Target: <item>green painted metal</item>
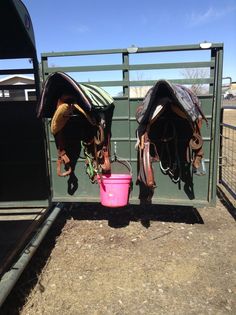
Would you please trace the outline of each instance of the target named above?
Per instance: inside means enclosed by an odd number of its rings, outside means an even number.
[[[0,75],[16,75],[33,74],[34,84],[20,85],[0,85],[0,90],[9,90],[9,98],[0,97],[0,139],[1,151],[0,162],[1,168],[0,191],[0,208],[7,207],[43,207],[48,205],[49,201],[49,186],[45,148],[45,132],[43,124],[36,116],[37,99],[40,93],[39,78],[39,69],[35,45],[33,28],[29,14],[22,1],[18,0],[1,0],[0,21],[1,46],[0,57],[3,65],[3,69],[0,69]],[[35,100],[28,101],[23,97],[26,89],[34,89],[36,93]],[[6,59],[14,61],[14,68],[4,69],[4,61]],[[21,59],[30,59],[32,61],[28,69],[22,68]],[[11,91],[22,92],[19,98]]]
[[[62,204],[58,204],[49,210],[50,212],[49,216],[42,222],[32,234],[30,241],[26,245],[22,251],[15,260],[12,266],[3,276],[0,280],[0,308],[13,288],[33,256],[51,227],[60,213],[64,205]]]
[[[90,79],[89,83],[111,89],[119,87],[120,91],[115,97],[115,107],[112,125],[112,153],[116,147],[117,155],[128,160],[132,164],[134,186],[130,198],[130,203],[139,204],[139,187],[135,183],[137,176],[137,153],[135,149],[136,137],[135,133],[137,126],[135,115],[136,109],[143,97],[138,95],[131,97],[131,93],[136,89],[153,85],[159,79],[163,79],[157,71],[167,71],[164,78],[174,83],[189,85],[196,84],[206,85],[208,89],[207,94],[199,95],[203,110],[208,120],[208,128],[205,124],[202,129],[207,175],[199,177],[194,176],[194,198],[190,200],[183,187],[178,187],[166,176],[161,173],[158,162],[154,164],[155,174],[157,185],[152,201],[153,203],[200,206],[215,204],[218,155],[219,126],[219,115],[221,100],[221,88],[223,57],[223,43],[213,43],[209,48],[203,49],[198,45],[187,45],[152,47],[138,47],[137,52],[133,54],[130,48],[117,49],[46,53],[42,53],[42,73],[44,81],[50,73],[57,71],[69,72],[79,83],[86,82],[80,79],[84,73],[88,73],[88,78],[90,73],[97,73],[96,79]],[[85,173],[83,160],[79,159],[76,168],[76,175],[78,182],[78,189],[73,193],[67,179],[56,176],[56,166],[57,154],[54,139],[50,132],[50,120],[46,119],[45,123],[47,135],[51,183],[52,200],[67,202],[99,201],[99,187],[95,184],[91,184]],[[167,55],[174,52],[179,52],[199,54],[199,58],[193,61],[183,60],[176,62],[174,55],[171,61],[157,62],[153,63],[150,59],[150,53],[155,54],[159,57],[159,53]],[[176,77],[168,77],[172,70],[191,69],[198,69],[205,68],[209,71],[207,77],[191,78],[182,77],[179,73]],[[105,64],[96,64],[96,56],[118,55],[120,62]],[[76,56],[77,57],[94,56],[93,62],[85,65],[77,59],[72,65],[65,62]],[[134,79],[133,71],[155,71],[153,77]],[[120,73],[120,79],[115,78],[111,75],[108,80],[104,73],[115,71]],[[143,62],[135,62],[132,55],[138,55],[143,58]],[[61,57],[65,57],[62,65],[58,67],[57,62]],[[207,60],[201,55],[206,50],[209,56]],[[49,66],[49,60],[53,60],[57,66]]]
[[[58,71],[67,72],[78,72],[99,71],[114,71],[121,70],[125,71],[140,70],[144,70],[165,69],[183,69],[192,68],[209,67],[214,66],[214,62],[196,62],[186,63],[188,62],[180,63],[167,63],[157,64],[133,65],[125,64],[125,60],[124,59],[124,64],[120,65],[105,65],[85,66],[81,66],[59,67],[47,68],[48,73],[53,73]]]
[[[34,34],[34,32],[30,16],[25,6],[21,0],[1,0],[0,21],[1,43],[1,58],[24,58],[26,57],[31,58],[36,52]]]
[[[220,139],[220,126],[221,106],[222,88],[223,58],[223,49],[220,50],[215,50],[214,52],[216,56],[216,67],[218,74],[215,78],[215,98],[214,115],[213,119],[212,119],[215,124],[214,127],[215,134],[213,135],[215,136],[214,147],[212,154],[212,158],[213,166],[214,171],[212,173],[212,191],[211,198],[215,204],[216,200],[216,196],[217,178],[217,174],[216,170],[218,170],[218,158]]]

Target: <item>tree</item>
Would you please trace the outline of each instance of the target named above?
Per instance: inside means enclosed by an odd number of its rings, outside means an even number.
[[[190,88],[194,93],[198,95],[205,94],[208,92],[208,88],[207,84],[201,83],[199,83],[198,79],[208,78],[209,76],[209,69],[205,68],[187,68],[182,71],[182,74],[184,78],[194,80],[192,81],[196,80],[196,83],[193,83],[192,84]]]

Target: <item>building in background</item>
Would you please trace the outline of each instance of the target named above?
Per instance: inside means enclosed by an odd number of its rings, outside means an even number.
[[[8,101],[12,100],[17,101],[24,101],[35,100],[36,96],[36,94],[35,89],[31,89],[27,87],[30,85],[34,85],[34,81],[31,77],[19,75],[11,75],[9,76],[0,78],[0,102],[3,101]],[[8,87],[11,86],[14,85],[18,88],[14,89]],[[19,89],[19,85],[21,86]]]

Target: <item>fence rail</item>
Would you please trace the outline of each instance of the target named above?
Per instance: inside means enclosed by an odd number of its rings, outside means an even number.
[[[221,141],[220,150],[220,157],[219,178],[219,183],[223,185],[232,196],[236,200],[236,106],[223,106],[221,116],[221,136],[220,143]]]

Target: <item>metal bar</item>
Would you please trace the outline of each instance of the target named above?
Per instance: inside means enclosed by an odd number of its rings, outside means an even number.
[[[213,94],[205,94],[203,95],[197,95],[200,100],[208,99],[212,99],[213,98]],[[139,101],[143,99],[143,97],[132,97],[132,101]],[[123,99],[121,97],[114,97],[115,100]]]
[[[200,47],[200,43],[199,45],[195,44],[191,45],[191,44],[189,45],[182,45],[170,46],[152,47],[138,48],[138,52],[140,53],[151,52],[163,52],[178,51],[197,50],[205,50]],[[224,45],[221,43],[212,43],[211,47],[210,47],[206,50],[210,50],[213,48],[220,48]]]
[[[153,86],[156,82],[156,80],[148,80],[130,81],[124,80],[122,81],[119,80],[115,81],[90,81],[89,84],[92,84],[97,85],[102,87],[109,86]],[[206,78],[202,79],[172,79],[168,80],[169,82],[181,84],[208,84],[213,82],[213,78]],[[87,82],[79,82],[82,83],[89,83]]]
[[[52,67],[47,69],[47,73],[60,72],[58,71],[65,72],[81,72],[100,71],[112,71],[123,70],[127,69],[127,66],[123,65],[96,65],[92,66],[74,66],[66,67],[68,66],[56,67]]]
[[[225,127],[230,128],[228,129],[236,130],[236,126],[230,125],[226,123],[222,123],[222,126]]]
[[[137,65],[139,64],[131,65],[129,66],[129,70],[141,70],[160,69],[172,69],[191,68],[203,68],[210,67],[215,64],[213,64],[210,60],[210,62],[191,62],[173,63],[169,63],[151,64],[147,64]]]
[[[128,71],[129,63],[129,56],[127,52],[122,54],[122,63],[125,68],[124,69],[122,72],[122,76],[123,82],[127,82],[126,83],[123,87],[123,96],[129,97],[129,69]]]
[[[232,196],[235,200],[236,198],[236,192],[231,189],[231,188],[226,181],[222,179],[221,182],[221,183]]]
[[[213,98],[213,94],[212,93],[208,93],[208,94],[201,95],[197,95],[199,99],[200,98],[201,100],[206,99],[212,99]]]
[[[110,54],[123,53],[128,52],[128,51],[127,47],[122,49],[114,49],[94,50],[76,51],[66,52],[46,52],[41,54],[41,57],[57,57],[72,56],[89,55]],[[195,44],[191,45],[180,45],[172,46],[150,47],[138,47],[138,49],[136,53],[155,52],[162,52],[175,51],[196,50],[203,50],[200,46],[200,44],[197,45]],[[223,47],[223,43],[212,43],[211,47],[210,47],[206,50],[210,50],[213,48],[219,48]]]
[[[223,156],[223,118],[224,110],[225,109],[221,108],[220,119],[220,138],[219,155],[220,162],[219,165],[219,182],[221,182],[222,176],[222,161],[221,157]]]
[[[25,56],[20,56],[18,51],[13,52],[16,54],[10,56],[8,55],[5,56],[1,55],[1,60],[5,60],[20,59],[31,59],[32,57],[32,52],[28,52],[23,55]]]
[[[73,51],[67,52],[69,51],[63,52],[46,52],[41,54],[41,57],[56,57],[75,56],[92,55],[109,54],[113,54],[127,52],[127,51],[126,47],[125,49],[111,49],[105,50],[107,49],[101,50],[91,50],[77,51]]]
[[[226,109],[230,109],[235,110],[236,108],[235,106],[231,105],[226,105],[222,106],[222,109],[225,110]]]
[[[42,71],[43,81],[45,81],[47,76],[48,70],[48,61],[47,57],[42,57],[41,63]]]
[[[165,69],[170,69],[191,68],[202,68],[211,67],[215,64],[212,62],[184,62],[182,63],[173,63],[151,64],[140,64],[131,65],[123,63],[122,65],[104,65],[82,66],[68,66],[54,67],[50,67],[47,69],[47,73],[60,72],[58,71],[65,72],[80,72],[101,71],[108,71],[129,70],[144,70]]]
[[[169,82],[181,84],[209,84],[215,81],[214,80],[213,78],[202,78],[200,79],[168,79]],[[137,86],[152,85],[156,83],[156,80],[139,80],[137,81],[130,81],[130,86]]]
[[[40,97],[40,79],[39,70],[39,66],[37,58],[37,54],[35,53],[34,57],[32,59],[34,71],[35,87],[36,91],[36,95],[37,101]]]
[[[0,75],[7,75],[22,74],[34,74],[34,69],[32,68],[26,69],[27,68],[23,69],[8,69],[0,70]]]
[[[24,270],[32,257],[36,251],[49,230],[52,225],[56,219],[63,207],[62,203],[55,206],[51,213],[48,217],[43,223],[38,230],[36,234],[28,244],[25,248],[20,257],[17,261],[7,273],[5,273],[0,282],[0,306],[1,306],[11,291]]]
[[[210,68],[210,76],[215,78],[213,82],[209,85],[209,93],[212,93],[213,95],[212,110],[212,114],[215,119],[215,114],[216,108],[215,110],[216,102],[216,94],[215,96],[216,90],[216,78],[218,67],[217,69],[216,54],[216,50],[211,50],[211,61],[214,62],[214,66]],[[211,162],[209,166],[209,173],[210,171],[208,190],[208,199],[211,200],[212,196],[212,190],[213,182],[212,178],[214,171],[214,167],[213,162]],[[211,134],[213,135],[212,139],[212,143],[210,153],[210,157],[211,161],[213,161],[213,156],[214,156],[213,152],[215,145],[215,141],[213,138],[215,134],[215,129],[216,127],[214,119],[213,118],[213,122],[211,125]]]
[[[219,146],[220,138],[220,115],[222,88],[223,61],[223,50],[222,48],[220,49],[215,49],[213,52],[215,55],[216,60],[215,71],[214,96],[215,94],[213,112],[212,129],[214,136],[212,150],[211,148],[212,153],[211,157],[213,162],[212,163],[212,175],[210,183],[210,189],[209,189],[211,201],[212,200],[215,204],[216,200],[217,177],[218,161]]]
[[[36,89],[36,85],[34,84],[21,84],[19,85],[0,85],[0,89],[3,90],[19,90],[32,89]]]

